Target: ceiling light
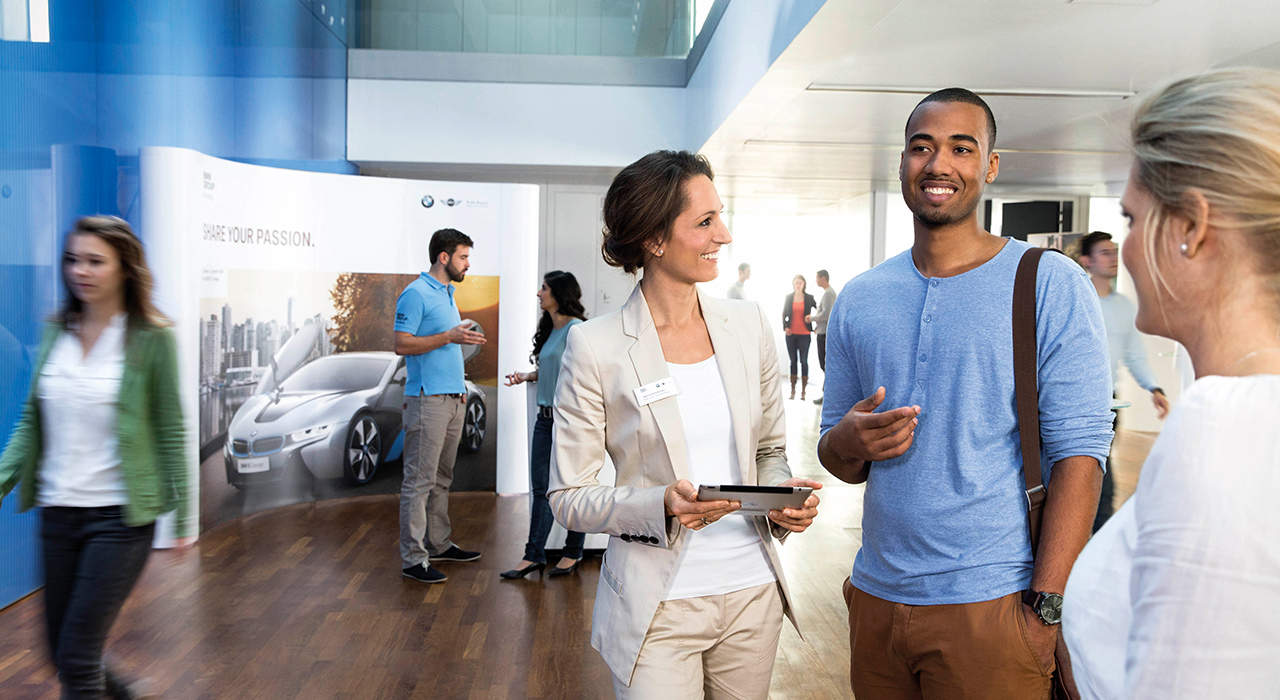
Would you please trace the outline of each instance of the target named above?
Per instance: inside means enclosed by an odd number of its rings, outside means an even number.
[[[1001,88],[979,89],[971,89],[982,97],[1020,97],[1043,98],[1096,99],[1125,99],[1135,96],[1136,92],[1128,90],[1081,90],[1038,88]],[[805,90],[812,91],[858,93],[865,94],[918,95],[929,95],[941,88],[908,86],[883,86],[812,83]]]

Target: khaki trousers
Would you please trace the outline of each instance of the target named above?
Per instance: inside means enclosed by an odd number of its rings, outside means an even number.
[[[861,591],[845,580],[843,591],[849,611],[851,660],[851,686],[857,700],[1042,700],[1050,697],[1052,667],[1045,669],[1031,645],[1021,607],[1021,592],[988,601],[968,604],[917,606],[890,602]]]
[[[725,594],[661,602],[644,640],[630,686],[614,676],[615,695],[620,700],[682,700],[704,698],[719,700],[754,700],[767,698],[783,617],[782,600],[777,583],[773,582]]]
[[[426,562],[430,556],[441,554],[451,547],[451,528],[448,511],[448,493],[453,477],[453,469],[462,432],[465,410],[465,395],[461,398],[455,395],[406,396],[403,418],[406,433],[404,446],[403,475],[400,503],[400,551],[404,569]]]

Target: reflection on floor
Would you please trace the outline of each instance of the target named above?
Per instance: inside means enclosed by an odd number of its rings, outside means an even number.
[[[249,516],[207,532],[197,549],[184,554],[157,552],[117,623],[110,647],[136,673],[150,678],[165,698],[182,699],[599,698],[612,697],[609,672],[588,641],[600,560],[586,561],[576,575],[554,580],[500,581],[497,575],[520,559],[528,522],[526,499],[470,492],[451,497],[456,542],[485,552],[479,563],[442,565],[451,580],[431,587],[401,578],[397,550],[397,499],[389,495],[304,504]],[[771,698],[848,698],[848,627],[840,589],[860,541],[862,487],[838,483],[821,469],[814,454],[818,421],[817,406],[788,401],[790,458],[794,473],[823,481],[821,516],[811,531],[792,538],[780,549],[806,639],[787,624],[777,656]],[[10,700],[56,698],[59,691],[43,645],[41,597],[38,593],[0,613],[0,696]],[[1129,494],[1151,436],[1124,434],[1117,445],[1117,492]]]

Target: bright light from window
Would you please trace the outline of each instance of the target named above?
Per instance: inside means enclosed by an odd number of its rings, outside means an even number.
[[[714,0],[694,0],[694,37],[696,38],[700,32],[709,13],[714,3]]]
[[[48,43],[50,39],[48,12],[48,0],[0,0],[0,40]]]
[[[30,42],[48,43],[50,39],[48,0],[29,0],[29,29]]]

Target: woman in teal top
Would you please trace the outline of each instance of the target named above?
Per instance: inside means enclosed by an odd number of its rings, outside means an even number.
[[[177,509],[178,547],[188,546],[188,475],[184,452],[184,430],[177,385],[177,360],[173,335],[151,301],[152,278],[140,243],[124,220],[106,215],[81,218],[67,237],[61,271],[67,299],[58,316],[46,327],[23,414],[0,459],[0,499],[21,483],[20,508],[40,507],[47,637],[65,698],[135,698],[135,692],[114,668],[104,665],[103,648],[108,632],[147,561],[158,515]]]
[[[518,579],[546,567],[545,544],[554,520],[547,496],[553,431],[552,406],[568,329],[585,319],[580,287],[573,274],[562,271],[553,271],[546,274],[538,295],[542,315],[531,356],[537,368],[531,372],[514,372],[508,375],[506,385],[513,386],[529,381],[537,382],[537,400],[538,412],[531,445],[530,473],[533,498],[530,529],[523,560],[514,569],[500,574],[503,579]],[[585,534],[569,531],[560,562],[548,572],[554,577],[573,573],[582,556]]]

